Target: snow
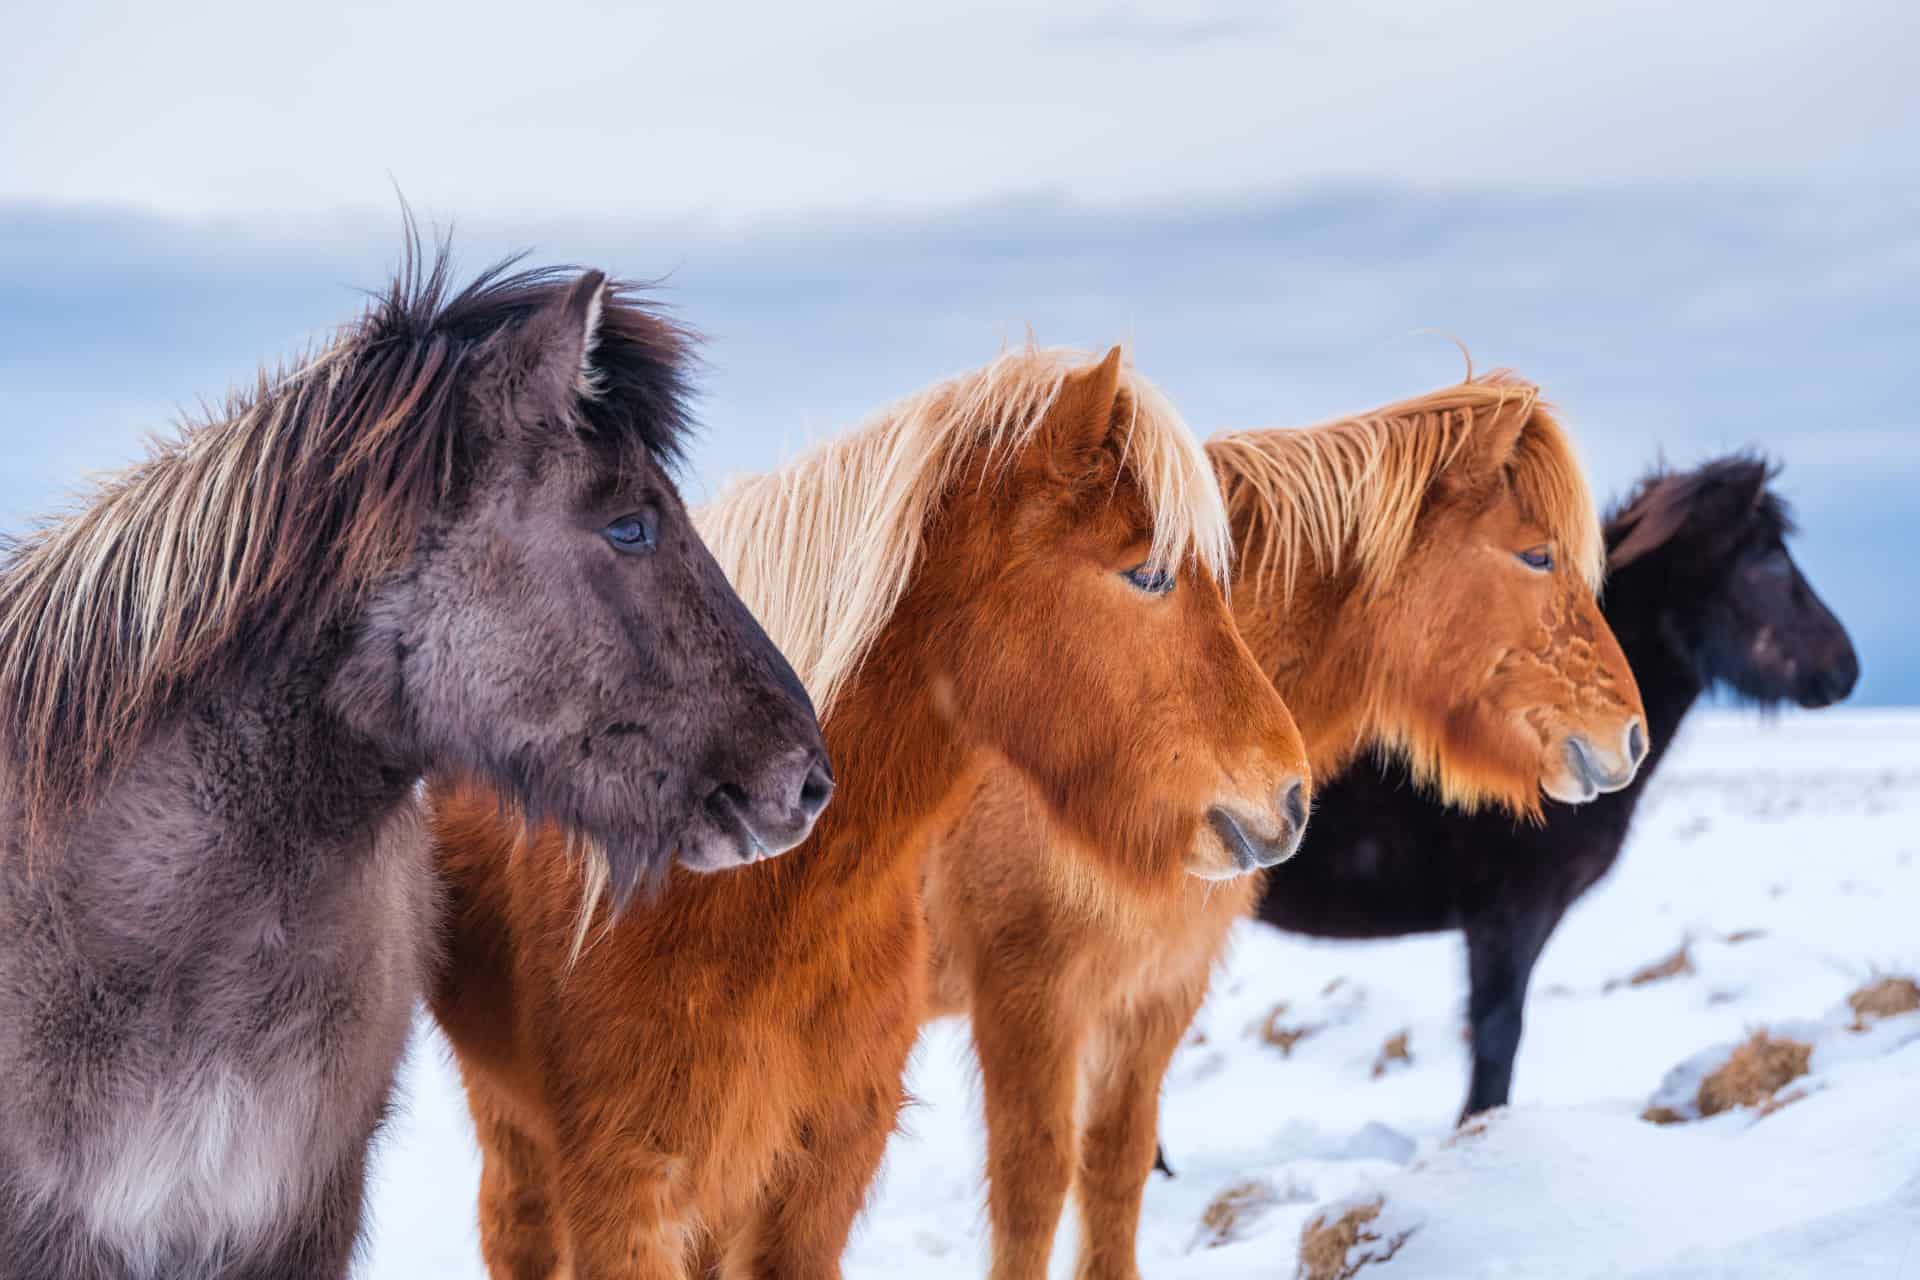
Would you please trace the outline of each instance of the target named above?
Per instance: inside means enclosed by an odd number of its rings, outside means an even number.
[[[1576,907],[1551,941],[1535,974],[1511,1107],[1457,1137],[1451,1123],[1466,1089],[1464,956],[1457,934],[1360,945],[1303,940],[1247,923],[1165,1085],[1161,1129],[1177,1178],[1152,1178],[1141,1223],[1142,1274],[1212,1280],[1293,1275],[1302,1225],[1321,1212],[1379,1199],[1378,1235],[1410,1234],[1391,1260],[1366,1266],[1361,1277],[1920,1278],[1920,1012],[1855,1029],[1845,996],[1880,973],[1920,973],[1920,711],[1831,711],[1775,717],[1715,708],[1696,713],[1641,806],[1634,836],[1614,873]],[[964,1026],[948,1021],[927,1029],[909,1079],[915,1097],[845,1262],[848,1277],[974,1277],[986,1271],[979,1091]],[[478,1164],[456,1078],[436,1037],[423,1031],[407,1071],[405,1106],[378,1159],[366,1266],[368,1280],[483,1277],[472,1218]],[[1639,1118],[1666,1082],[1674,1100],[1761,1026],[1815,1045],[1804,1096],[1763,1116],[1741,1110],[1670,1126]],[[1693,972],[1636,986],[1621,980],[1686,944]],[[1224,1236],[1201,1226],[1209,1204],[1224,1191],[1243,1203]],[[1311,1030],[1284,1053],[1257,1034],[1283,1002],[1280,1027]],[[1388,1037],[1405,1031],[1412,1061],[1375,1064]],[[1071,1223],[1056,1249],[1055,1275],[1071,1271]]]

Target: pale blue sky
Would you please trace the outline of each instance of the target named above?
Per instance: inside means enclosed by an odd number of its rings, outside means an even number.
[[[473,268],[509,247],[667,280],[670,301],[711,339],[696,490],[730,469],[763,467],[800,442],[1024,335],[1090,346],[1123,339],[1201,429],[1308,421],[1451,381],[1461,364],[1442,332],[1543,382],[1574,424],[1603,493],[1617,492],[1661,450],[1680,464],[1744,444],[1778,455],[1803,515],[1802,561],[1861,642],[1866,700],[1920,702],[1920,663],[1910,636],[1920,594],[1916,337],[1920,337],[1920,65],[1914,23],[1894,4],[1842,4],[1756,15],[1748,5],[1212,5],[916,6],[825,0],[802,8],[463,5],[456,10],[335,8],[288,18],[254,6],[45,6],[9,19],[0,86],[0,526],[16,526],[80,475],[130,458],[141,433],[351,314],[397,252],[396,182],[428,218],[454,222],[461,259]]]

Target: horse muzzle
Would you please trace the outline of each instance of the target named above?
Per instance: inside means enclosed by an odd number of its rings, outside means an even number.
[[[1207,810],[1207,825],[1227,854],[1228,864],[1219,866],[1214,874],[1196,871],[1207,878],[1223,879],[1248,874],[1279,864],[1297,853],[1307,826],[1306,788],[1303,779],[1288,779],[1276,789],[1270,810],[1255,813],[1237,804],[1215,804]]]
[[[1610,748],[1601,747],[1582,734],[1571,734],[1564,740],[1561,753],[1564,770],[1561,776],[1544,782],[1543,789],[1554,799],[1574,804],[1591,801],[1601,794],[1619,791],[1631,783],[1648,752],[1648,742],[1642,722],[1636,717],[1629,721],[1617,744]]]

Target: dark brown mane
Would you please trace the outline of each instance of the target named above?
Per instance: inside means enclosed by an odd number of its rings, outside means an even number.
[[[464,380],[492,344],[565,296],[579,275],[563,267],[511,272],[515,259],[498,264],[451,297],[448,246],[426,255],[410,223],[401,267],[386,290],[324,347],[228,396],[224,409],[155,442],[149,458],[105,481],[77,507],[5,546],[0,566],[0,758],[5,790],[30,834],[83,800],[122,751],[135,746],[186,693],[257,655],[285,655],[352,615],[367,589],[407,555],[425,519],[458,500],[478,445],[463,429]],[[593,358],[596,394],[577,405],[592,437],[623,456],[641,448],[670,466],[684,453],[690,337],[623,285],[611,282],[605,290]]]
[[[1785,538],[1796,530],[1789,506],[1770,488],[1779,466],[1759,454],[1739,453],[1718,458],[1689,471],[1676,473],[1661,465],[1643,477],[1625,499],[1610,510],[1603,522],[1609,572],[1618,571],[1662,545],[1703,509],[1702,495],[1716,489],[1751,496],[1751,501],[1727,508],[1720,516],[1734,524],[1723,532],[1731,535],[1756,522],[1778,538]]]

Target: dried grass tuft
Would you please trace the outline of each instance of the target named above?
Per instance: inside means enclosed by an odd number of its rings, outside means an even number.
[[[1285,1199],[1270,1182],[1255,1178],[1233,1184],[1222,1190],[1207,1206],[1189,1251],[1198,1248],[1216,1248],[1243,1239],[1248,1227]]]
[[[1410,1030],[1404,1029],[1387,1038],[1373,1064],[1371,1074],[1372,1079],[1380,1079],[1396,1066],[1410,1066],[1413,1062],[1409,1047]]]
[[[1673,978],[1691,975],[1696,971],[1691,959],[1689,942],[1683,941],[1675,951],[1635,970],[1625,979],[1613,979],[1604,985],[1603,992],[1610,992],[1622,986],[1638,987]]]
[[[1723,1065],[1703,1079],[1697,1096],[1702,1118],[1737,1107],[1762,1105],[1770,1100],[1775,1092],[1808,1071],[1813,1046],[1787,1037],[1773,1037],[1764,1030],[1758,1030],[1732,1053]]]
[[[1852,1028],[1857,1031],[1865,1030],[1871,1020],[1882,1019],[1920,1010],[1920,986],[1912,978],[1900,975],[1885,975],[1863,986],[1848,996],[1848,1003],[1855,1016]]]
[[[1296,1280],[1351,1280],[1365,1265],[1390,1260],[1413,1234],[1411,1228],[1386,1238],[1373,1228],[1384,1206],[1384,1198],[1376,1199],[1353,1206],[1330,1222],[1323,1213],[1309,1219],[1302,1231]]]
[[[1290,1007],[1285,1001],[1274,1008],[1257,1029],[1258,1038],[1264,1043],[1278,1047],[1284,1056],[1290,1056],[1293,1047],[1303,1040],[1312,1036],[1322,1029],[1320,1025],[1307,1023],[1289,1024],[1283,1021]]]
[[[1691,1103],[1651,1105],[1640,1118],[1654,1124],[1675,1124],[1708,1117],[1737,1108],[1755,1108],[1761,1118],[1804,1096],[1804,1091],[1776,1099],[1777,1092],[1809,1071],[1812,1045],[1787,1036],[1777,1036],[1759,1028],[1731,1052],[1720,1065],[1701,1079]]]

